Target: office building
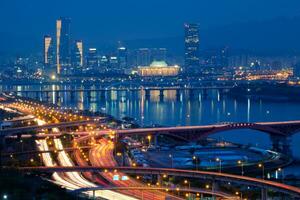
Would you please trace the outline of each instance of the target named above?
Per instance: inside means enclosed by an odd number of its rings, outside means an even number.
[[[141,48],[137,50],[137,66],[146,66],[150,65],[151,59],[150,61],[151,57],[151,53],[150,49],[146,48]]]
[[[118,50],[118,59],[119,69],[122,69],[123,70],[127,68],[128,66],[127,50],[125,47],[119,47]]]
[[[47,35],[45,36],[44,37],[44,42],[43,40],[44,46],[43,44],[44,49],[44,53],[43,57],[44,63],[44,70],[45,74],[49,75],[54,72],[55,72],[55,64],[54,55],[53,40],[51,36]]]
[[[56,58],[57,70],[57,74],[68,74],[70,73],[71,61],[71,45],[70,30],[70,26],[71,22],[70,18],[61,18],[56,21]]]
[[[151,50],[151,62],[156,61],[167,61],[167,49],[165,48],[154,48],[152,49]]]
[[[95,48],[89,48],[88,51],[87,60],[87,64],[88,70],[98,70],[99,66],[99,62],[97,49]]]
[[[79,40],[75,41],[75,42],[73,46],[72,55],[72,68],[77,72],[78,72],[82,71],[84,63],[83,46],[83,44],[82,40]]]
[[[199,41],[200,43],[199,36],[199,28],[198,24],[186,24],[184,25],[185,35],[185,70],[188,72],[196,72],[200,70],[199,67]]]

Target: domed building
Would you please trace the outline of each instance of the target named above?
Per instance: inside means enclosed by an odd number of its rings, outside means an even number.
[[[139,76],[177,76],[180,70],[180,67],[176,65],[172,66],[168,66],[168,64],[164,61],[154,61],[149,65],[151,66],[139,66],[137,71]]]

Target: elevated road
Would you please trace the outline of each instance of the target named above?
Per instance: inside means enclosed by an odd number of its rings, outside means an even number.
[[[98,122],[94,120],[82,120],[80,121],[76,121],[66,122],[56,123],[41,125],[26,126],[22,127],[15,128],[11,128],[0,130],[0,135],[9,136],[27,133],[31,131],[39,131],[43,129],[62,128],[77,126],[92,124],[94,124]]]
[[[101,187],[87,188],[83,188],[76,190],[72,191],[72,193],[79,193],[91,191],[104,190],[117,190],[115,191],[123,190],[130,191],[130,190],[149,191],[161,191],[166,192],[164,191],[182,192],[211,195],[217,196],[222,198],[223,199],[231,199],[231,200],[235,199],[239,199],[239,197],[233,196],[229,194],[227,194],[223,192],[208,190],[194,188],[180,187],[182,188],[176,187],[160,187],[152,186],[150,187]]]
[[[155,174],[158,175],[162,175],[166,174],[166,175],[201,179],[215,181],[223,181],[252,186],[264,189],[270,189],[290,195],[297,198],[300,198],[300,188],[295,187],[276,182],[260,179],[250,177],[228,174],[222,173],[201,171],[185,170],[174,169],[162,168],[152,168],[130,167],[25,167],[20,169],[21,171],[42,172],[83,172],[87,171],[92,172],[104,172],[108,170],[112,171],[117,170],[130,174],[140,174],[147,175],[147,174],[151,175]]]

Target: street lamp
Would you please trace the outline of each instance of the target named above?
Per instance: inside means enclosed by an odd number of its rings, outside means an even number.
[[[173,168],[173,158],[172,154],[169,154],[169,158],[171,159],[171,168]]]
[[[151,142],[151,135],[148,135],[147,137],[149,145],[150,148]]]
[[[222,171],[222,160],[220,158],[216,158],[216,162],[219,162],[219,173],[223,172]]]
[[[242,166],[241,167],[241,175],[244,176],[244,165],[243,161],[239,160],[237,161],[238,165]]]
[[[258,166],[260,168],[262,168],[262,178],[265,179],[265,168],[263,164],[261,163],[259,163]]]
[[[193,160],[195,161],[196,169],[198,172],[198,158],[195,156],[193,156]]]

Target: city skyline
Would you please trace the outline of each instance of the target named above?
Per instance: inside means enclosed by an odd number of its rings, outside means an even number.
[[[13,15],[7,14],[9,20],[4,21],[2,25],[7,27],[0,32],[2,38],[10,38],[10,45],[16,47],[9,51],[18,52],[25,52],[30,53],[37,52],[40,47],[37,38],[42,36],[46,33],[53,34],[53,21],[63,16],[69,16],[76,25],[71,28],[75,38],[80,38],[84,41],[88,40],[88,45],[104,49],[114,45],[118,41],[129,41],[130,46],[135,46],[135,40],[164,39],[169,40],[175,37],[182,37],[184,33],[181,28],[183,23],[197,23],[200,25],[201,37],[205,38],[202,48],[209,48],[215,46],[221,46],[228,45],[234,48],[243,48],[252,50],[255,46],[259,50],[269,50],[273,48],[271,41],[276,41],[277,37],[270,37],[267,41],[256,44],[252,44],[236,37],[237,42],[244,41],[240,46],[230,38],[226,29],[236,28],[232,32],[236,35],[239,29],[245,29],[249,23],[248,31],[253,30],[260,30],[262,35],[267,34],[267,30],[260,29],[259,23],[273,24],[273,20],[278,21],[282,30],[278,30],[283,35],[282,40],[287,41],[293,33],[289,30],[293,23],[299,24],[296,18],[296,22],[293,22],[295,16],[299,16],[297,9],[298,1],[283,2],[279,1],[266,1],[258,3],[255,1],[247,1],[242,4],[232,0],[228,3],[219,2],[218,8],[214,7],[214,3],[202,2],[195,2],[191,1],[184,3],[175,2],[169,7],[177,12],[167,15],[171,11],[165,11],[166,17],[162,17],[160,12],[154,16],[150,17],[150,10],[156,9],[163,10],[164,6],[169,5],[165,2],[161,4],[155,1],[148,5],[142,8],[146,11],[135,13],[144,21],[138,25],[137,19],[134,19],[134,14],[128,14],[121,18],[126,21],[126,25],[116,20],[124,13],[124,11],[114,12],[114,15],[106,12],[101,13],[92,11],[88,13],[77,12],[80,8],[74,3],[71,10],[66,12],[58,11],[54,12],[52,8],[59,3],[55,1],[49,7],[49,14],[46,16],[40,12],[41,7],[40,2],[30,1],[23,7],[28,11],[33,10],[32,16],[27,16],[21,9],[22,3],[10,2],[2,2],[3,16],[6,12],[4,8],[20,10],[17,15]],[[124,5],[124,10],[131,9],[132,5],[136,5],[137,9],[142,6],[135,1]],[[249,37],[249,40],[260,39],[255,35],[243,31],[245,38]],[[298,47],[291,42],[285,42],[287,46],[283,49],[292,51],[289,47]],[[284,27],[279,23],[284,19],[292,23],[290,26]],[[59,11],[67,7],[67,0],[58,5]],[[177,41],[172,48],[168,48],[175,52],[181,44]],[[175,15],[187,9],[194,12]],[[83,7],[93,9],[91,5],[96,2],[91,1],[91,4],[84,5]],[[218,35],[218,29],[225,30],[224,35]],[[16,32],[14,27],[18,27],[18,29],[23,29],[22,33]],[[98,7],[112,6],[109,2]],[[253,12],[245,11],[246,7],[251,7]],[[6,40],[2,41],[3,47],[7,46]],[[209,35],[217,29],[213,38]],[[36,26],[32,27],[29,21],[34,22]],[[38,18],[30,19],[35,15],[39,14]],[[146,47],[151,42],[145,42]],[[26,43],[29,39],[32,43]],[[219,7],[225,8],[220,11]],[[208,12],[208,10],[213,10],[213,12]],[[171,42],[166,41],[167,45]],[[23,41],[20,46],[20,40]]]

